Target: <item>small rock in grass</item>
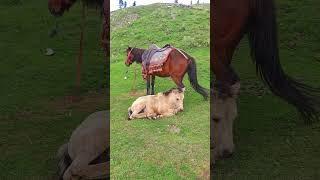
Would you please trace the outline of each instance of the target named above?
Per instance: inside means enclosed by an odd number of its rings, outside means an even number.
[[[46,48],[45,55],[47,56],[51,56],[55,54],[54,50],[50,48]]]
[[[179,128],[175,125],[168,125],[168,128],[169,132],[174,133],[180,133],[180,128]]]

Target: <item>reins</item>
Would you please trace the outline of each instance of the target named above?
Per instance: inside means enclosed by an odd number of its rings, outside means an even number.
[[[131,48],[131,49],[128,54],[127,58],[129,58],[131,54],[131,52],[132,52],[134,48]],[[129,60],[129,63],[132,63],[132,60]]]
[[[136,75],[137,77],[136,73],[137,74],[136,70],[136,66],[134,66],[134,77],[133,82],[131,87],[131,91],[136,91]],[[126,80],[128,77],[127,77],[129,69],[129,67],[127,67],[127,70],[126,70],[124,79]],[[127,58],[130,56],[134,48],[131,48],[131,49],[128,54]],[[129,62],[130,63],[132,63],[131,59]]]
[[[134,66],[134,77],[131,89],[131,91],[136,91],[136,79],[137,75],[136,66]]]

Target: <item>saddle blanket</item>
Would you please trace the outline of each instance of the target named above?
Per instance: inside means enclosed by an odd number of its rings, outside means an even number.
[[[149,49],[144,52],[142,56],[142,74],[144,79],[146,79],[148,75],[151,75],[156,72],[161,72],[162,70],[163,65],[167,60],[170,53],[174,48],[170,46],[167,46],[163,48],[160,48],[155,45],[152,45]]]

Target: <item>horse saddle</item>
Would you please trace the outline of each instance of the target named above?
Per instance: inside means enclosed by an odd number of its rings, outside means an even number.
[[[162,67],[163,65],[166,61],[170,53],[174,48],[170,45],[168,44],[163,47],[164,48],[159,48],[157,45],[153,44],[149,47],[149,49],[145,51],[142,55],[142,66],[143,70],[142,71],[144,79],[150,74],[153,74],[151,73],[162,71]]]

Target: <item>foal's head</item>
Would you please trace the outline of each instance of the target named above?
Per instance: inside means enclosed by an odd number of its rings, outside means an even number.
[[[182,111],[183,109],[183,107],[184,93],[185,92],[180,89],[176,88],[173,88],[163,93],[164,96],[168,97],[168,102],[174,106],[178,111]]]
[[[70,7],[74,4],[76,0],[48,0],[48,7],[51,14],[55,16],[62,16],[65,11],[68,10],[69,10]]]

